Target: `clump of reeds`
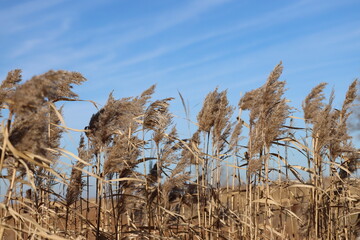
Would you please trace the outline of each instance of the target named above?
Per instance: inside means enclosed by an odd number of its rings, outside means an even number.
[[[59,101],[77,100],[77,95],[71,89],[73,84],[80,84],[85,80],[80,73],[61,71],[50,71],[42,75],[36,76],[21,84],[22,79],[20,70],[15,70],[10,72],[5,80],[1,83],[1,107],[7,109],[7,121],[2,127],[1,146],[2,144],[1,163],[1,172],[3,172],[3,166],[7,171],[10,184],[5,197],[5,205],[7,206],[22,195],[25,188],[33,188],[33,216],[42,227],[44,219],[48,214],[44,209],[49,208],[51,195],[54,194],[53,189],[55,176],[60,177],[54,167],[59,156],[56,150],[59,147],[62,130],[58,127],[61,120],[61,110],[54,104]],[[28,218],[22,226],[30,226],[34,223]],[[9,210],[4,211],[5,216],[9,214]],[[4,232],[0,232],[1,237]]]
[[[306,123],[312,125],[311,132],[311,146],[307,152],[308,160],[308,167],[311,172],[311,183],[315,186],[312,191],[312,195],[309,207],[310,214],[307,218],[308,224],[314,228],[310,229],[308,226],[307,234],[312,236],[318,238],[324,235],[335,235],[340,236],[348,234],[344,230],[349,231],[347,225],[349,224],[347,220],[339,221],[340,211],[344,215],[349,214],[348,201],[348,190],[343,180],[355,171],[354,164],[347,164],[357,162],[354,157],[348,158],[346,156],[350,155],[354,156],[357,151],[352,145],[348,130],[348,119],[351,114],[350,109],[356,98],[356,91],[357,79],[349,87],[341,110],[333,109],[334,92],[331,93],[328,103],[324,103],[325,97],[323,91],[327,83],[322,83],[315,87],[306,98],[303,104],[304,115]],[[329,167],[330,185],[327,189],[327,194],[322,190],[326,187],[324,181],[324,168]],[[334,210],[333,205],[340,206]]]
[[[354,177],[359,162],[359,151],[354,145],[348,126],[352,112],[357,110],[357,79],[350,85],[342,105],[338,109],[334,108],[334,92],[326,102],[325,82],[314,87],[302,103],[305,128],[297,117],[289,114],[298,114],[285,97],[285,81],[280,80],[283,69],[281,62],[272,71],[262,86],[244,94],[238,105],[239,116],[233,116],[235,109],[227,99],[227,90],[221,92],[217,88],[206,96],[202,107],[197,116],[196,131],[187,138],[180,138],[174,117],[169,107],[174,98],[151,100],[156,86],[151,87],[136,97],[114,98],[114,92],[110,94],[105,105],[93,114],[83,132],[76,155],[61,148],[61,134],[71,128],[66,127],[62,114],[61,101],[75,101],[79,98],[72,90],[72,85],[82,83],[86,79],[79,73],[63,71],[50,71],[22,83],[21,70],[11,71],[0,86],[0,102],[2,123],[0,138],[1,147],[0,172],[6,187],[1,186],[0,221],[0,238],[23,239],[267,239],[353,239],[360,234],[358,209],[360,200],[359,180]]]
[[[258,232],[259,223],[256,217],[252,218],[253,229],[250,229],[251,237],[257,238],[259,234],[268,234],[266,230],[268,228],[272,237],[274,229],[272,225],[272,212],[268,201],[272,198],[270,194],[270,183],[269,179],[270,165],[270,148],[274,141],[286,131],[283,127],[289,114],[289,107],[287,104],[287,100],[283,97],[285,89],[285,81],[279,81],[283,68],[280,62],[274,69],[263,86],[250,92],[245,94],[241,99],[239,103],[240,110],[250,110],[250,123],[248,149],[248,171],[247,182],[256,181],[265,185],[265,191],[252,194],[249,188],[248,203],[248,214],[259,214],[260,208],[258,204],[252,205],[253,199],[260,198],[262,194],[265,205],[265,216],[263,222],[264,232]],[[252,179],[254,175],[254,181]]]

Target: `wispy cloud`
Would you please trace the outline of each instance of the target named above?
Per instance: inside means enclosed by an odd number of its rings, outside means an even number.
[[[184,39],[174,44],[169,44],[166,46],[161,46],[157,49],[153,49],[148,52],[144,52],[138,55],[116,63],[113,62],[109,65],[113,65],[112,69],[118,69],[132,64],[136,64],[155,58],[159,57],[172,52],[177,51],[185,47],[211,39],[220,37],[225,35],[232,34],[238,37],[240,35],[245,35],[249,31],[259,30],[270,26],[279,24],[293,19],[305,17],[312,14],[316,14],[323,11],[336,8],[337,7],[344,4],[339,2],[335,3],[330,3],[326,5],[319,4],[311,8],[308,4],[314,4],[310,1],[301,1],[261,16],[257,16],[252,19],[247,19],[231,26],[199,34],[190,38]],[[141,36],[130,34],[125,34],[130,38],[126,38],[115,44],[109,47],[115,47],[138,39],[147,36],[147,33],[142,32]],[[148,33],[154,34],[160,29],[164,30],[165,26],[170,28],[171,24],[166,23],[166,24],[155,25],[154,29],[150,29]],[[193,16],[194,10],[190,14],[182,14],[174,19],[184,19],[184,15],[188,17]],[[162,16],[161,18],[165,19],[170,16]],[[176,20],[172,23],[178,23],[180,20]],[[208,9],[209,8],[207,6],[201,10]]]
[[[156,17],[153,23],[154,28],[151,28],[147,31],[142,31],[139,37],[142,37],[152,35],[179,24],[190,20],[191,19],[198,16],[207,11],[217,6],[225,3],[231,0],[209,0],[205,1],[199,0],[195,0],[197,1],[192,1],[187,5],[179,9],[175,9],[169,12],[167,12],[158,17]]]
[[[136,19],[136,24],[132,23],[127,23],[128,27],[122,22],[115,21],[101,27],[101,29],[94,29],[94,32],[88,32],[89,35],[93,35],[93,33],[100,32],[99,39],[94,43],[84,46],[84,48],[89,49],[96,53],[103,52],[116,47],[124,47],[129,44],[133,44],[137,42],[153,36],[175,27],[180,24],[187,22],[200,15],[218,6],[231,1],[232,0],[210,0],[204,1],[200,0],[196,0],[184,5],[175,7],[171,10],[167,9],[163,12],[155,12],[153,15],[143,18]],[[99,46],[98,41],[109,43]]]
[[[65,1],[66,0],[49,0],[45,1],[41,0],[35,0],[31,1],[27,1],[16,5],[10,8],[7,8],[0,10],[0,30],[1,28],[0,34],[4,35],[5,34],[14,33],[23,30],[28,26],[30,22],[33,24],[37,22],[36,19],[34,22],[35,17],[43,14],[48,9],[56,6]]]
[[[250,32],[259,31],[272,25],[277,25],[291,20],[292,19],[301,18],[327,10],[334,9],[345,3],[330,3],[325,6],[321,4],[317,5],[313,8],[310,8],[309,4],[313,4],[309,1],[301,1],[261,16],[257,16],[252,19],[247,19],[246,22],[240,21],[232,26],[203,33],[199,33],[198,35],[187,38],[181,38],[181,40],[174,43],[169,43],[165,46],[160,46],[154,49],[146,51],[134,56],[126,57],[126,59],[116,58],[108,58],[100,63],[96,61],[88,66],[87,68],[92,68],[96,66],[101,69],[114,74],[131,65],[135,65],[147,61],[162,57],[195,44],[219,38],[223,36],[230,35],[234,38],[238,38],[242,36],[246,36]],[[300,45],[305,45],[301,41],[306,40],[306,36],[298,36]],[[335,38],[327,38],[327,40],[335,41]],[[288,42],[294,41],[289,38]],[[113,47],[111,44],[106,47]],[[313,46],[310,42],[308,46]],[[96,48],[91,50],[96,52]],[[140,78],[148,77],[147,75]],[[90,54],[87,50],[86,53]]]
[[[66,1],[64,0],[50,0],[46,1],[38,0],[35,0],[31,1],[26,1],[22,3],[20,3],[12,7],[6,9],[0,10],[0,19],[3,20],[7,20],[16,19],[20,17],[26,17],[26,16],[34,14],[44,10],[50,7],[52,7],[60,3]]]
[[[7,10],[0,11],[0,23],[6,24],[6,31],[0,31],[0,35],[15,33],[22,30],[26,30],[37,25],[44,25],[42,29],[37,29],[36,35],[31,35],[26,38],[17,39],[7,51],[10,58],[17,58],[26,54],[31,54],[33,58],[38,58],[43,60],[56,59],[52,56],[58,56],[53,64],[62,65],[74,61],[79,62],[95,56],[99,58],[108,54],[112,55],[114,49],[124,48],[128,44],[132,44],[145,38],[153,36],[177,25],[185,22],[199,15],[220,4],[228,2],[227,0],[192,1],[178,9],[174,9],[170,12],[157,13],[150,18],[141,19],[135,20],[150,27],[143,28],[142,26],[132,27],[132,29],[126,29],[118,28],[125,32],[117,33],[111,32],[107,32],[106,29],[110,31],[117,28],[119,23],[111,22],[100,30],[101,34],[97,34],[99,29],[88,31],[71,33],[75,37],[62,36],[72,26],[69,24],[70,18],[67,9],[52,11],[47,10],[67,0],[58,0],[46,1],[46,5],[42,0],[39,0],[17,5]],[[166,46],[166,49],[158,49],[141,56],[134,56],[127,60],[120,61],[119,65],[125,65],[135,64],[161,55],[168,51]],[[84,41],[86,42],[74,50],[73,43]],[[51,19],[51,30],[45,24],[50,18]],[[45,65],[51,65],[53,61],[43,61]],[[95,36],[96,36],[96,41],[88,41]],[[31,18],[33,21],[26,21],[26,18]],[[111,56],[104,59],[112,60]],[[42,51],[42,49],[47,49],[50,51]],[[126,26],[122,22],[120,25]],[[105,39],[110,35],[110,39]],[[87,9],[82,8],[83,11]]]
[[[184,70],[217,60],[221,62],[222,72],[214,75],[218,76],[235,71],[234,66],[239,60],[250,56],[243,53],[239,56],[230,56],[237,50],[222,46],[227,50],[223,51],[221,46],[232,40],[237,41],[255,35],[276,26],[280,28],[292,21],[318,16],[325,12],[330,12],[353,3],[355,1],[319,1],[315,3],[309,0],[301,1],[293,1],[282,7],[266,12],[260,12],[249,17],[242,17],[241,13],[228,25],[206,26],[207,13],[216,14],[216,9],[232,3],[226,0],[194,1],[178,2],[177,6],[169,7],[164,10],[155,10],[149,15],[145,17],[140,16],[127,22],[115,18],[110,21],[105,21],[101,28],[81,28],[75,31],[72,25],[76,21],[69,17],[67,8],[53,12],[47,10],[53,8],[66,0],[57,0],[46,2],[45,6],[40,6],[40,0],[36,0],[26,14],[26,4],[15,6],[6,17],[0,15],[0,20],[4,18],[12,19],[14,23],[24,23],[24,17],[38,16],[28,24],[42,24],[46,22],[39,19],[56,19],[52,23],[52,30],[45,29],[43,34],[30,36],[16,43],[16,47],[9,51],[7,56],[20,63],[22,67],[28,68],[36,73],[39,69],[60,68],[68,68],[81,70],[91,75],[102,70],[104,75],[126,77],[139,81],[146,78],[153,78],[175,72],[180,69]],[[320,30],[318,39],[311,31],[293,36],[285,36],[287,41],[281,40],[277,43],[269,40],[268,46],[260,46],[254,49],[250,55],[266,57],[273,53],[287,49],[282,55],[286,56],[302,48],[306,50],[317,45],[320,41],[324,44],[318,51],[323,51],[325,45],[332,46],[358,36],[356,32],[330,29],[328,34]],[[211,44],[216,47],[211,49],[211,54],[203,54],[189,56],[184,62],[170,61],[170,59],[185,50],[202,43]],[[188,35],[178,35],[173,41],[157,42],[156,37],[162,36],[183,26],[188,26],[202,21],[204,27],[192,32]],[[141,66],[156,60],[163,62],[159,69],[141,69]],[[96,10],[96,4],[92,6],[86,6],[87,11]],[[342,48],[357,47],[353,41]],[[153,41],[151,45],[143,48],[143,43],[147,43]],[[279,31],[272,37],[280,36],[283,32]],[[331,37],[331,33],[345,33]],[[81,20],[80,12],[76,20]],[[320,39],[324,36],[330,37],[327,39]],[[260,41],[262,45],[266,45],[264,41]],[[40,66],[35,62],[42,62]],[[354,27],[358,23],[352,23]],[[340,30],[344,27],[339,25]],[[30,55],[33,60],[29,61]]]
[[[18,46],[16,48],[10,55],[11,58],[15,58],[23,55],[29,52],[38,50],[42,47],[47,45],[58,38],[64,33],[68,30],[69,30],[71,22],[70,19],[64,19],[60,24],[60,26],[58,26],[52,30],[46,33],[46,35],[37,36],[31,39],[28,39],[23,42]]]

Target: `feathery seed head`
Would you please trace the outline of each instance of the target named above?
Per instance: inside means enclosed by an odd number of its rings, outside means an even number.
[[[327,83],[321,83],[312,89],[312,90],[305,99],[302,105],[303,108],[305,121],[311,123],[324,106],[323,100],[325,99],[323,91]]]
[[[281,62],[274,69],[263,86],[250,92],[245,94],[239,103],[239,107],[244,110],[250,110],[250,121],[251,127],[250,132],[249,151],[251,155],[259,153],[263,147],[270,147],[271,143],[280,135],[283,133],[282,126],[286,119],[289,113],[289,107],[285,98],[283,98],[285,83],[284,81],[278,81],[283,69]]]

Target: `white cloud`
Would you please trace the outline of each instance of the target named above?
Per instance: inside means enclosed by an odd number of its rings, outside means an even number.
[[[16,5],[10,8],[5,8],[0,11],[0,24],[1,34],[3,35],[16,32],[22,30],[34,21],[35,16],[39,15],[44,14],[44,11],[61,3],[65,0],[45,0],[47,1],[39,0],[34,0],[32,1],[26,1]]]
[[[194,18],[227,2],[223,0],[213,0],[211,1],[192,1],[188,4],[168,12],[156,13],[152,17],[136,19],[136,24],[132,23],[127,24],[116,22],[107,23],[102,29],[84,30],[74,33],[74,37],[61,38],[68,29],[63,30],[59,29],[53,31],[45,37],[34,37],[24,40],[16,50],[12,52],[12,57],[18,57],[31,52],[34,59],[41,61],[42,68],[47,69],[56,67],[60,68],[64,65],[89,69],[89,72],[96,70],[109,71],[117,74],[122,71],[127,72],[128,76],[134,73],[126,71],[126,67],[133,66],[157,58],[163,57],[192,45],[210,40],[221,42],[223,37],[236,38],[240,36],[246,36],[249,32],[256,31],[285,23],[294,19],[299,19],[331,10],[350,2],[331,1],[329,2],[297,1],[263,15],[256,15],[251,19],[244,19],[240,16],[233,25],[219,28],[202,30],[196,35],[186,38],[180,36],[172,43],[145,50],[138,54],[130,49],[127,55],[121,53],[129,48],[135,47],[147,38],[171,29]],[[30,12],[36,13],[41,11],[41,6],[34,5]],[[66,16],[66,12],[60,12],[56,17],[60,20],[62,16]],[[75,47],[71,44],[84,41],[83,45]],[[25,66],[35,66],[35,62],[27,63],[23,60]],[[61,0],[51,2],[48,7],[61,2]],[[202,62],[201,59],[196,58],[191,62]],[[120,25],[118,34],[111,32],[115,30]],[[168,65],[163,67],[170,70],[174,67]],[[144,23],[148,23],[146,28],[142,27]],[[87,38],[92,40],[86,44]],[[41,1],[35,1],[38,5]],[[40,51],[30,52],[36,49]],[[50,51],[41,51],[45,49]]]
[[[24,26],[30,26],[36,24],[44,24],[49,18],[61,23],[61,27],[51,27],[56,30],[48,32],[39,33],[24,40],[20,39],[20,43],[16,43],[11,47],[13,48],[8,57],[17,58],[34,50],[39,49],[39,51],[32,52],[33,58],[41,59],[44,65],[60,65],[72,62],[83,62],[87,58],[94,56],[100,57],[106,55],[111,55],[114,50],[124,48],[127,44],[142,40],[189,20],[220,4],[228,2],[228,0],[191,1],[190,3],[172,12],[167,12],[154,16],[150,19],[141,19],[136,21],[143,24],[150,21],[150,27],[145,29],[139,26],[134,29],[123,32],[116,36],[111,32],[106,32],[117,28],[113,25],[119,23],[111,23],[105,26],[99,33],[99,28],[92,31],[84,30],[85,36],[80,32],[76,32],[71,40],[65,40],[60,36],[72,26],[63,18],[69,18],[66,13],[62,11],[53,13],[40,12],[59,3],[63,0],[55,0],[41,6],[41,0],[37,0],[31,4],[18,5],[9,10],[7,14],[1,17],[15,21],[13,29],[24,29]],[[117,65],[126,66],[134,64],[160,56],[171,50],[172,46],[154,50],[138,56],[130,57],[130,59],[117,61]],[[92,39],[96,36],[95,40],[89,44],[73,49],[72,43],[78,41]],[[22,21],[15,22],[26,15],[30,16],[33,14],[31,23]],[[112,61],[113,57],[105,57],[108,61]],[[104,41],[104,37],[110,36],[108,41]],[[40,51],[47,47],[51,51]],[[120,22],[122,32],[125,26]],[[129,25],[133,28],[131,22]]]
[[[25,40],[25,41],[18,46],[16,48],[9,56],[12,58],[16,58],[35,50],[40,47],[45,46],[54,41],[58,38],[64,33],[69,30],[70,24],[70,19],[65,19],[59,24],[61,25],[55,28],[55,29],[51,31],[46,33],[46,35],[37,36],[34,38]]]
[[[245,36],[250,31],[259,31],[272,25],[277,25],[295,18],[301,18],[313,14],[318,14],[323,11],[333,9],[345,3],[336,2],[327,4],[326,6],[320,3],[312,7],[308,6],[314,2],[308,1],[300,1],[264,15],[260,16],[256,16],[252,19],[247,19],[246,22],[240,21],[236,24],[227,28],[223,28],[210,31],[186,38],[180,38],[180,41],[168,44],[165,46],[160,46],[156,48],[140,54],[116,60],[113,58],[106,58],[109,60],[100,62],[104,65],[100,68],[110,72],[119,72],[124,68],[157,58],[161,57],[167,54],[178,51],[194,44],[207,41],[207,40],[219,38],[226,35],[234,35],[234,37]],[[317,40],[313,43],[320,41],[316,37],[316,35],[327,35],[328,30],[314,35],[311,34],[306,36],[297,37],[302,41],[297,41],[299,45],[304,45],[304,41],[308,42],[309,46],[315,45],[309,41]],[[337,35],[337,37],[328,38],[322,42],[332,41],[333,43],[338,38],[344,38],[351,33],[347,33],[344,35]],[[102,50],[106,56],[107,48],[116,48],[118,43],[102,46]],[[95,53],[99,49],[86,47],[90,51],[83,51],[87,54]],[[192,16],[192,14],[179,14],[182,15],[174,19],[184,19],[183,15]],[[338,27],[335,29],[330,29],[334,32],[338,31]],[[312,40],[308,41],[306,37],[310,37]],[[288,40],[288,42],[296,41],[296,39],[292,40]],[[163,28],[158,26],[157,29]],[[166,18],[162,16],[158,18]],[[124,38],[121,42],[125,42]],[[341,25],[340,29],[344,27]]]

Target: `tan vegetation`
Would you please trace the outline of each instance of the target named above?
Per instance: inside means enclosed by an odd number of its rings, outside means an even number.
[[[284,96],[286,82],[279,80],[283,69],[281,63],[273,69],[264,85],[245,94],[240,100],[237,108],[230,105],[225,91],[214,90],[207,95],[202,108],[197,116],[197,130],[187,139],[179,138],[169,106],[173,98],[151,101],[155,85],[144,91],[140,96],[116,99],[110,94],[107,103],[92,116],[81,138],[77,155],[59,147],[63,131],[72,131],[65,124],[59,103],[65,101],[78,101],[78,97],[72,90],[72,85],[84,83],[85,79],[80,73],[61,71],[50,71],[22,83],[21,70],[11,71],[0,87],[0,103],[3,116],[0,139],[1,153],[0,171],[1,175],[0,238],[5,239],[248,239],[354,239],[360,236],[359,202],[360,198],[359,180],[353,176],[357,169],[359,151],[352,144],[347,125],[357,98],[357,79],[350,85],[342,106],[338,110],[333,107],[333,94],[326,100],[324,93],[326,83],[321,83],[312,90],[303,102],[303,118],[291,116],[295,111]],[[65,156],[74,160],[70,166]],[[296,126],[302,120],[304,127]],[[65,189],[65,194],[59,193],[59,189]],[[288,156],[296,156],[296,162]],[[188,108],[183,104],[186,114]]]

